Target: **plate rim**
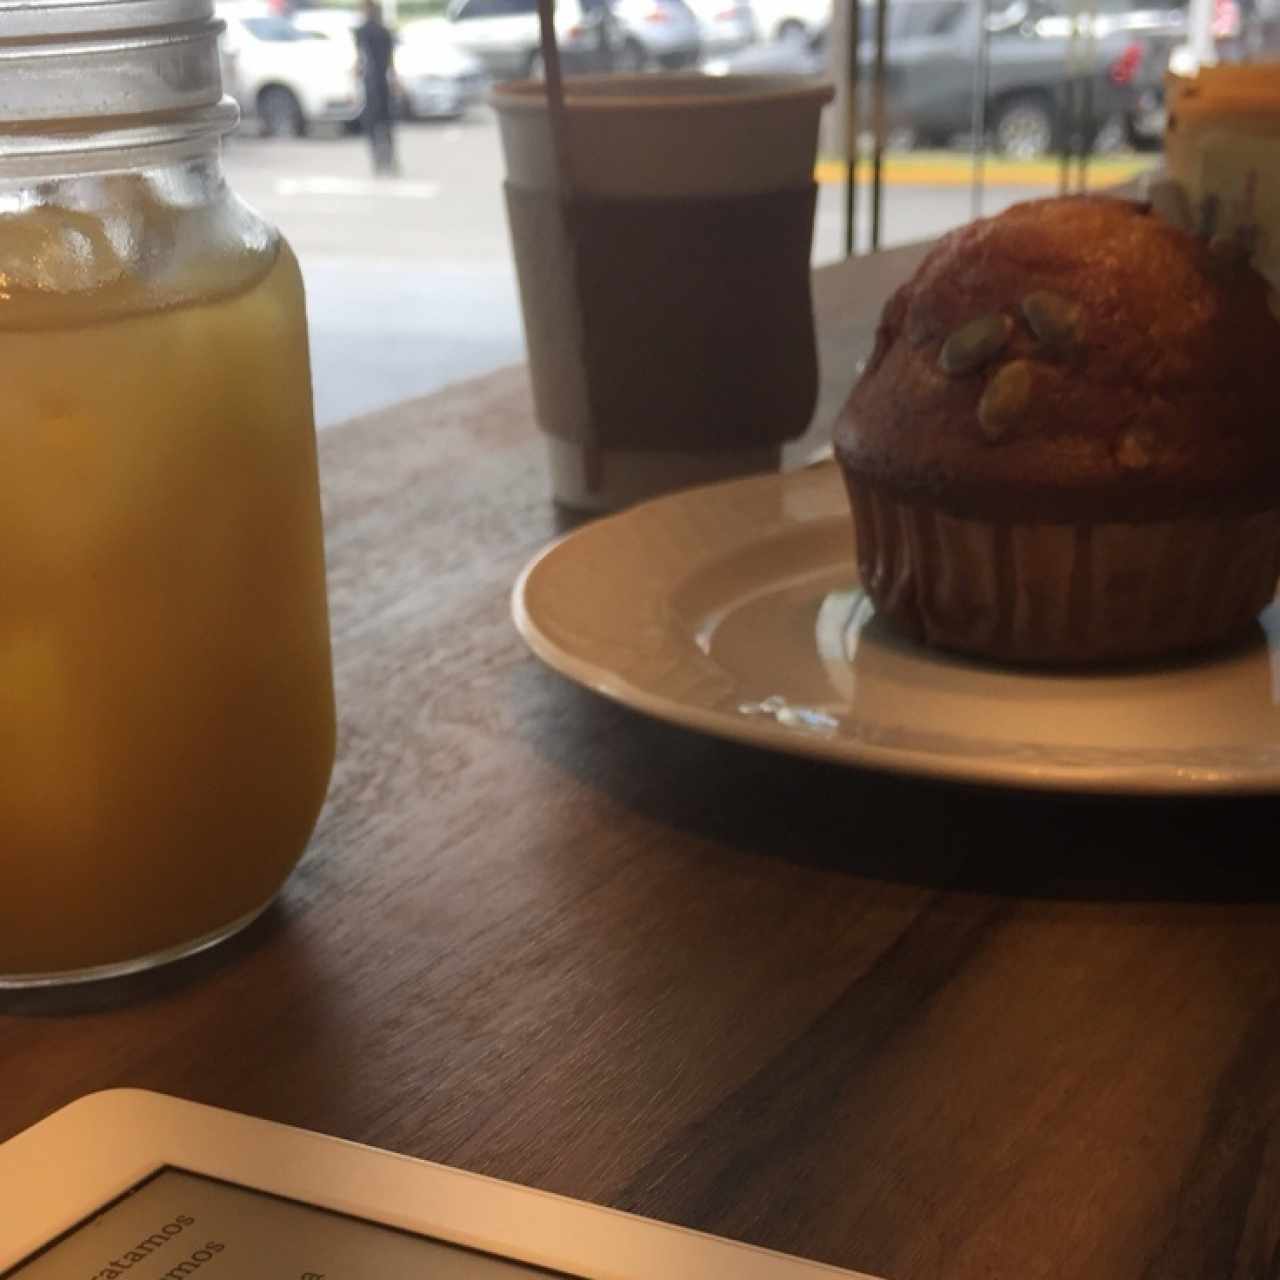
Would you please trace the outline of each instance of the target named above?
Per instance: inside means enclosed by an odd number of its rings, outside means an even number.
[[[1280,791],[1280,763],[1232,768],[1143,763],[1134,765],[1053,763],[967,755],[880,744],[849,734],[829,738],[787,729],[770,718],[735,715],[657,694],[563,647],[540,627],[528,604],[529,588],[573,544],[590,539],[599,530],[670,502],[697,502],[706,496],[772,478],[782,489],[818,468],[805,468],[738,478],[665,495],[589,522],[556,537],[525,563],[513,585],[509,604],[515,629],[533,654],[549,668],[578,685],[617,704],[668,724],[720,739],[846,767],[953,784],[1084,795],[1137,797],[1263,795]],[[791,528],[810,522],[793,518]]]

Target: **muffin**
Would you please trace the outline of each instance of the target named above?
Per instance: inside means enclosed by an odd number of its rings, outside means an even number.
[[[1100,197],[1065,197],[1027,202],[945,236],[886,306],[868,365],[836,423],[835,447],[853,508],[860,579],[879,611],[918,639],[941,647],[1007,662],[1083,664],[1148,658],[1204,647],[1243,631],[1273,596],[1280,571],[1280,327],[1266,283],[1247,264],[1247,245],[1193,236],[1155,215],[1147,205]]]

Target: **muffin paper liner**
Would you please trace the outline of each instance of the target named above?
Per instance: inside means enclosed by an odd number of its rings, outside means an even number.
[[[1016,662],[1067,663],[1122,661],[1202,648],[1242,631],[1274,597],[1280,572],[1280,509],[1242,515],[1142,523],[1040,524],[985,521],[952,516],[927,505],[903,503],[846,474],[854,517],[860,578],[878,610],[919,639],[936,646]]]

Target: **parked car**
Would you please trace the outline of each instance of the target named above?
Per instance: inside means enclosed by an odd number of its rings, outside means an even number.
[[[1167,69],[1179,75],[1194,75],[1200,59],[1192,45],[1185,1],[1175,7],[1138,10],[1147,57],[1138,76],[1139,96],[1138,110],[1131,127],[1131,135],[1136,144],[1154,148],[1162,144],[1166,120],[1164,96],[1164,75]],[[1210,22],[1210,49],[1203,51],[1209,61],[1238,61],[1249,58],[1274,58],[1280,51],[1280,0],[1255,0],[1241,5],[1240,0],[1213,0]]]
[[[802,43],[811,42],[825,32],[831,21],[832,13],[832,0],[752,0],[758,32],[762,40]],[[902,0],[891,0],[891,7],[896,7]]]
[[[1142,47],[1126,31],[1097,32],[1092,42],[1071,41],[1069,31],[1040,30],[1026,0],[1017,0],[989,18],[989,81],[985,115],[988,132],[995,149],[1016,159],[1043,157],[1063,143],[1070,107],[1079,112],[1086,143],[1092,146],[1107,123],[1129,119],[1136,105],[1135,77]],[[926,0],[918,6],[925,21],[890,43],[888,93],[891,121],[926,142],[946,140],[970,129],[974,89],[974,61],[981,21],[978,6],[967,0]]]
[[[1046,37],[1069,37],[1073,23],[1082,37],[1091,34],[1100,39],[1126,32],[1132,39],[1111,71],[1113,76],[1127,77],[1134,90],[1135,100],[1124,125],[1127,141],[1134,145],[1156,146],[1162,141],[1164,128],[1163,77],[1174,49],[1187,38],[1187,0],[1159,3],[1152,0],[1093,0],[1093,13],[1083,12],[1075,16],[1049,8],[1034,20],[1037,33]]]
[[[407,22],[399,29],[394,64],[404,115],[420,119],[456,117],[484,96],[487,80],[479,60],[453,45],[447,23],[442,18],[427,18]]]
[[[1077,70],[1069,64],[1069,32],[1039,31],[1026,0],[1018,0],[989,16],[989,79],[985,115],[988,134],[998,151],[1020,159],[1038,158],[1061,144],[1069,96],[1089,104],[1088,143],[1095,143],[1106,123],[1131,119],[1137,107],[1137,74],[1143,58],[1142,45],[1124,30],[1097,33],[1090,67]],[[886,123],[889,133],[925,145],[943,144],[972,129],[975,60],[982,12],[975,0],[893,0],[889,7],[886,46]],[[708,69],[727,73],[795,70],[809,75],[826,65],[826,29],[808,42],[783,42],[758,50],[749,49]],[[869,121],[875,8],[864,3],[861,11],[862,119]]]
[[[756,43],[733,54],[712,57],[704,60],[703,71],[711,75],[776,75],[821,76],[830,74],[827,49],[828,43],[828,31],[825,27],[815,35],[804,39],[773,39]]]
[[[652,67],[673,70],[696,66],[701,56],[701,33],[698,19],[685,0],[610,0],[611,11],[620,33],[620,41],[613,60],[613,69],[625,71],[637,71]]]
[[[723,55],[751,45],[758,39],[756,16],[750,0],[686,0],[698,21],[702,53],[709,56]]]
[[[479,61],[486,74],[496,78],[541,77],[543,70],[536,0],[451,0],[445,15],[454,45]],[[562,67],[568,73],[610,69],[622,38],[606,0],[558,0],[555,9],[555,22]]]
[[[342,42],[354,39],[354,29],[364,21],[362,12],[355,8],[299,7],[292,11],[292,19],[298,27]]]
[[[301,136],[314,124],[324,122],[342,123],[355,119],[363,108],[363,96],[357,73],[355,44],[344,45],[300,26],[292,19],[272,12],[266,5],[228,5],[216,11],[226,25],[220,44],[226,89],[237,101],[245,118],[256,119],[267,136]]]
[[[487,81],[478,60],[454,46],[447,23],[441,17],[408,21],[396,30],[394,61],[398,111],[409,119],[455,118],[483,96]],[[316,9],[297,10],[293,20],[303,29],[317,32],[339,42],[354,43],[354,30],[363,20],[363,15],[354,9]]]

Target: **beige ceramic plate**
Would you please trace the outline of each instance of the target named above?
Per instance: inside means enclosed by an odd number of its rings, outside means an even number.
[[[850,764],[962,781],[1082,791],[1149,793],[1241,792],[1280,789],[1280,601],[1261,615],[1254,640],[1206,660],[1149,668],[1066,674],[1020,671],[953,658],[907,643],[886,627],[857,588],[848,511],[838,471],[830,463],[787,474],[756,477],[669,496],[584,527],[549,547],[527,567],[514,590],[515,623],[536,654],[563,675],[631,707],[685,727],[771,748]]]

